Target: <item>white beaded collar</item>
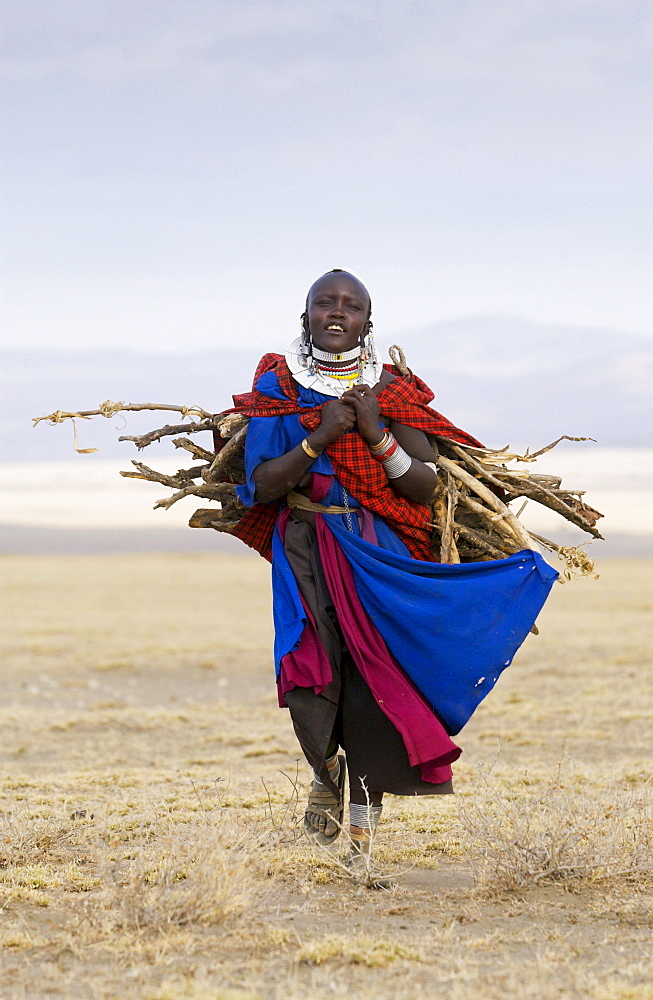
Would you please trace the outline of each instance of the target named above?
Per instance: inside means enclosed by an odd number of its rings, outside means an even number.
[[[335,398],[339,397],[357,382],[361,382],[371,387],[377,385],[380,380],[383,369],[382,362],[378,359],[368,361],[364,366],[361,375],[351,381],[332,378],[318,371],[314,374],[308,369],[309,362],[306,356],[302,351],[302,340],[299,336],[290,346],[285,355],[285,360],[296,382],[305,387]]]

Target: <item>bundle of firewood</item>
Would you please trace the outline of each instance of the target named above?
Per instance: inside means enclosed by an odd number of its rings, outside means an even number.
[[[433,549],[436,559],[446,564],[500,559],[525,548],[537,548],[539,544],[559,554],[565,560],[564,577],[593,574],[593,562],[582,548],[565,546],[527,531],[516,513],[508,505],[519,498],[541,504],[595,538],[602,538],[595,524],[602,515],[583,501],[583,490],[562,488],[560,477],[538,474],[509,468],[510,463],[531,463],[563,440],[581,441],[589,439],[564,436],[534,453],[516,454],[506,448],[499,451],[459,445],[446,438],[434,436],[431,440],[439,476],[433,500]],[[188,525],[230,532],[245,512],[236,494],[236,486],[245,482],[244,449],[248,418],[238,414],[212,414],[200,408],[160,404],[129,404],[106,401],[96,410],[54,413],[34,419],[35,424],[43,420],[54,423],[99,415],[109,417],[121,411],[168,410],[181,413],[186,422],[161,427],[139,436],[120,436],[119,441],[132,441],[139,450],[170,436],[175,447],[188,452],[198,463],[167,476],[133,459],[134,470],[120,472],[121,476],[160,483],[173,492],[153,506],[166,509],[189,495],[216,502],[216,507],[198,509],[191,517]],[[216,432],[223,444],[217,453],[192,440],[192,436],[205,431]],[[96,450],[76,448],[80,453]]]

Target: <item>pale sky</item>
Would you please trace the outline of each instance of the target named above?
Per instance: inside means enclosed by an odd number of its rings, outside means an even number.
[[[277,350],[296,335],[304,292],[317,275],[336,265],[360,274],[372,293],[376,331],[387,333],[464,316],[503,314],[529,319],[652,334],[652,127],[653,5],[644,0],[142,0],[5,0],[5,221],[5,343],[11,346],[82,348],[120,346],[190,350],[246,342]]]

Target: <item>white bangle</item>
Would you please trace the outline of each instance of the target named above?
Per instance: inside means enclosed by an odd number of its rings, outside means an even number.
[[[398,445],[393,455],[388,459],[383,462],[383,467],[386,474],[389,479],[399,478],[405,474],[410,468],[412,464],[412,459],[400,445]]]

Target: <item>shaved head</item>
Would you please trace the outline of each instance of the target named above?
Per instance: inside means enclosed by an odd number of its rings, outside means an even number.
[[[341,269],[334,269],[320,276],[311,286],[308,293],[306,303],[307,309],[310,302],[319,291],[323,291],[325,286],[331,284],[334,280],[345,281],[350,284],[352,292],[359,295],[367,301],[368,305],[368,319],[371,314],[371,299],[368,291],[361,281],[351,273]]]

